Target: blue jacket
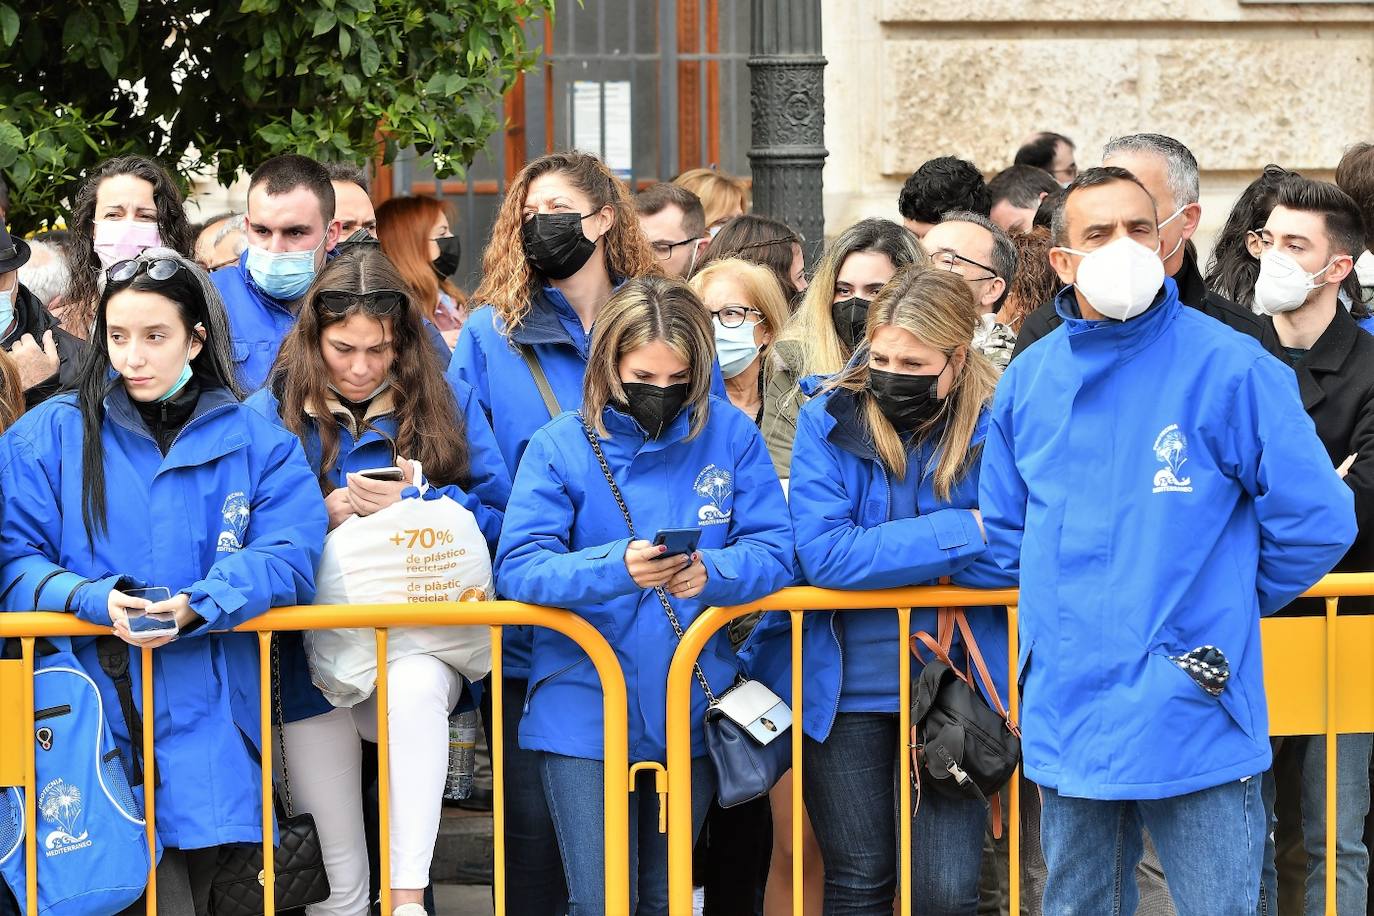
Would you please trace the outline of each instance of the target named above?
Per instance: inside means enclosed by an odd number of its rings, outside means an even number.
[[[298,302],[280,300],[269,295],[257,286],[246,267],[248,251],[244,251],[236,265],[229,265],[213,272],[210,276],[225,303],[231,328],[233,356],[240,383],[245,391],[254,392],[265,384],[283,338],[295,323]],[[425,318],[424,325],[427,337],[442,363],[450,357],[449,348],[436,327]],[[329,260],[337,255],[337,249],[326,254]]]
[[[500,534],[505,506],[510,492],[510,478],[486,420],[469,386],[463,383],[450,381],[458,408],[464,420],[469,452],[470,484],[466,489],[455,484],[430,488],[425,498],[448,496],[472,512],[493,553]],[[345,412],[335,416],[339,437],[339,456],[334,467],[324,473],[334,487],[345,487],[347,473],[394,464],[391,442],[397,431],[394,417],[384,412],[391,403],[384,393],[372,402],[378,413],[367,417],[369,426],[356,439],[352,421]],[[328,712],[333,708],[311,681],[301,633],[283,633],[280,637],[280,663],[284,719],[291,723]],[[268,387],[251,396],[246,404],[274,423],[282,426],[278,396]],[[321,447],[317,429],[312,423],[304,441],[306,459],[318,478],[321,472]]]
[[[163,586],[187,595],[204,624],[154,652],[158,833],[164,845],[188,849],[261,840],[259,756],[260,737],[258,643],[254,634],[220,633],[273,607],[310,601],[327,517],[298,442],[216,387],[203,391],[194,413],[163,457],[122,388],[118,386],[107,399],[103,435],[109,530],[90,539],[83,524],[82,425],[74,394],[52,399],[24,416],[0,441],[0,487],[5,495],[0,522],[0,554],[8,560],[4,576],[12,597],[6,606],[72,611],[87,622],[108,625],[107,598],[114,587]],[[101,687],[108,709],[119,709],[113,686],[100,669],[93,639],[74,640],[86,669]],[[117,715],[109,717],[118,742],[130,753],[127,724]],[[136,652],[131,657],[134,697],[141,703],[141,671]]]
[[[979,467],[976,462],[945,501],[935,496],[933,475],[939,456],[936,441],[923,442],[910,452],[907,481],[897,481],[882,464],[863,425],[854,394],[835,389],[812,399],[801,409],[792,457],[789,503],[802,577],[816,587],[857,590],[933,584],[945,575],[961,586],[992,588],[1016,584],[990,559],[971,509],[977,508]],[[802,721],[807,735],[824,742],[839,711],[898,712],[898,653],[909,651],[905,641],[898,642],[894,610],[813,612],[804,616],[803,645],[806,678]],[[781,697],[791,696],[790,621],[785,614],[769,614],[756,630],[744,655],[751,674],[769,683]],[[966,614],[1003,704],[1007,703],[1007,632],[1005,607],[971,607]],[[936,634],[936,609],[912,609],[911,630]],[[906,512],[894,507],[894,491],[907,487]],[[971,447],[980,448],[986,429],[985,420],[976,431]],[[956,639],[956,662],[964,656]],[[914,491],[914,515],[910,507],[910,490]],[[913,676],[921,665],[913,658]]]
[[[1280,609],[1334,566],[1356,536],[1352,492],[1337,476],[1301,404],[1292,371],[1245,337],[1178,303],[1174,283],[1168,280],[1148,312],[1128,322],[1082,320],[1071,287],[1055,300],[1064,324],[1013,362],[999,384],[983,459],[980,497],[992,555],[1021,582],[1019,659],[1026,775],[1068,796],[1099,799],[1147,799],[1177,796],[1262,773],[1271,761],[1260,642],[1259,616]],[[1183,656],[1206,646],[1219,649],[1230,672],[1218,696],[1206,689]]]
[[[562,410],[575,410],[581,405],[590,338],[572,307],[558,289],[547,286],[535,296],[528,314],[507,338],[490,305],[471,312],[461,331],[448,370],[449,378],[463,381],[474,389],[511,474],[514,476],[533,433],[551,420],[529,368],[513,344],[531,347]],[[528,678],[532,629],[507,627],[503,641],[503,671],[508,678]],[[718,367],[713,364],[712,394],[725,398],[725,391]]]
[[[569,411],[534,434],[517,474],[498,554],[498,580],[504,593],[515,600],[569,608],[595,626],[614,648],[627,681],[630,760],[662,760],[665,752],[666,677],[678,641],[655,591],[636,587],[623,560],[629,541],[625,522],[575,414]],[[786,585],[793,576],[793,543],[783,492],[760,434],[750,419],[724,399],[711,398],[707,425],[697,437],[688,441],[689,417],[684,410],[659,440],[648,440],[633,419],[609,407],[603,417],[611,437],[601,445],[642,539],[652,539],[658,529],[701,526],[699,550],[709,577],[704,591],[695,599],[670,599],[684,630],[707,606],[746,603]],[[603,719],[600,681],[587,656],[568,637],[538,628],[520,738],[521,747],[598,760],[603,756]],[[715,693],[728,688],[737,674],[737,661],[723,628],[702,652],[700,664]],[[706,701],[702,690],[693,684],[693,754],[704,753],[700,731]]]

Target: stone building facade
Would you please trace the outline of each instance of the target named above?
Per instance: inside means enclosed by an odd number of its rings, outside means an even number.
[[[1149,130],[1172,135],[1192,148],[1202,168],[1203,222],[1197,241],[1205,252],[1237,193],[1270,161],[1328,180],[1345,148],[1357,140],[1374,140],[1374,3],[1289,3],[1218,0],[824,0],[824,31],[827,163],[824,174],[827,231],[831,234],[865,215],[896,217],[896,196],[904,178],[930,157],[949,154],[973,160],[989,176],[1009,164],[1016,147],[1034,130],[1054,130],[1075,140],[1079,168],[1100,164],[1101,145],[1114,135]]]

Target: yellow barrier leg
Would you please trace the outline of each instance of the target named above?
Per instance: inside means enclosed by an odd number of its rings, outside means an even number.
[[[38,915],[36,804],[37,792],[34,707],[34,678],[35,656],[34,638],[21,638],[23,667],[22,712],[24,749],[23,754],[24,791],[25,847],[26,910],[29,916]]]
[[[1325,693],[1326,729],[1325,779],[1326,785],[1325,807],[1326,811],[1325,854],[1326,913],[1335,916],[1337,889],[1337,777],[1338,743],[1337,722],[1338,717],[1337,694],[1337,598],[1326,598],[1326,689]]]
[[[154,754],[155,706],[153,683],[153,649],[143,647],[140,651],[142,683],[142,721],[143,737],[142,744],[146,833],[151,857],[156,857],[156,816],[155,803],[156,763]],[[155,916],[157,905],[156,865],[155,860],[149,872],[148,886],[145,893],[148,916]]]
[[[899,607],[897,611],[899,623],[899,739],[897,743],[899,776],[899,886],[900,914],[912,913],[911,863],[912,845],[911,749],[910,692],[911,657],[908,642],[910,631],[911,607]]]
[[[379,827],[378,841],[379,855],[379,878],[382,915],[389,916],[392,911],[390,847],[391,837],[389,813],[390,800],[389,713],[387,649],[388,631],[384,628],[376,628],[377,666],[376,694],[377,704]]]
[[[793,916],[804,916],[804,808],[802,779],[803,773],[803,684],[802,655],[804,611],[793,610],[789,612],[791,628],[792,690],[793,721],[791,738],[792,748],[792,770],[791,795],[793,860],[792,865]]]
[[[493,876],[494,916],[505,916],[506,894],[505,864],[506,860],[505,838],[504,747],[504,711],[502,625],[491,626],[492,661],[491,678],[492,719],[488,730],[492,737],[490,750],[492,762],[493,782],[493,841],[494,847]]]
[[[1019,765],[1013,772],[1010,785],[1008,813],[1009,847],[1009,913],[1018,914],[1020,910],[1021,882],[1020,787],[1021,769]],[[1019,656],[1018,607],[1010,604],[1007,608],[1009,652],[1008,709],[1013,722],[1019,722],[1019,688],[1017,682],[1017,660]]]
[[[271,753],[274,736],[272,710],[271,649],[272,632],[258,632],[260,675],[260,724],[261,740],[260,763],[262,826],[264,914],[275,914],[274,810]],[[284,740],[284,736],[275,736],[277,740]]]

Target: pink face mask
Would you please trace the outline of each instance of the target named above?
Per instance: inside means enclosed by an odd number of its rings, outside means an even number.
[[[137,257],[147,248],[158,247],[162,244],[157,224],[128,220],[98,221],[94,223],[94,248],[103,266],[107,270],[116,263]]]

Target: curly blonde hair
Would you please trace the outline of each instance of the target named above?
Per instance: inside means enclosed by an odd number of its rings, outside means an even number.
[[[547,281],[528,263],[522,241],[523,209],[531,181],[554,171],[564,175],[578,190],[587,195],[595,212],[609,205],[614,213],[614,223],[598,243],[602,249],[606,268],[613,278],[624,279],[661,274],[661,269],[644,236],[628,189],[597,157],[577,150],[548,154],[528,163],[510,184],[497,216],[483,258],[483,281],[473,295],[473,301],[492,305],[502,334],[509,335],[528,315],[533,297]]]

